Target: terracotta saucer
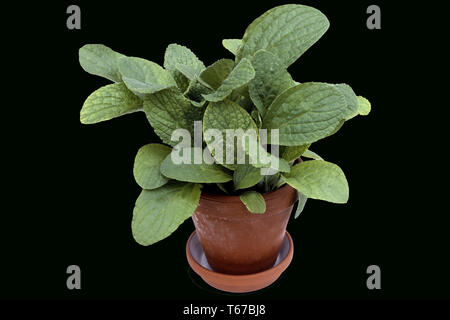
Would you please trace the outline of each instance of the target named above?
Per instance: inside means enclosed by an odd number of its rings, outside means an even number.
[[[213,270],[209,265],[207,261],[201,245],[195,231],[194,231],[189,238],[186,245],[186,253],[188,262],[191,268],[207,283],[215,288],[223,291],[239,293],[255,291],[266,287],[276,281],[282,273],[288,267],[292,260],[293,254],[293,242],[291,237],[287,231],[281,247],[280,252],[273,267],[263,271],[251,274],[241,275],[235,275],[220,273]]]

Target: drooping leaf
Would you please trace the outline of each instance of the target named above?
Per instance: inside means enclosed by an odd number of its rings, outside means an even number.
[[[299,200],[298,201],[297,207],[294,218],[298,218],[303,211],[304,208],[307,201],[308,197],[307,197],[300,192],[298,190],[298,196]]]
[[[223,183],[232,180],[232,177],[225,168],[217,164],[208,164],[204,161],[199,161],[198,165],[194,161],[195,148],[186,148],[177,151],[181,153],[188,151],[189,152],[188,163],[177,163],[173,161],[171,153],[166,157],[162,163],[160,169],[162,174],[168,178],[183,181],[197,183]],[[202,153],[202,149],[198,148],[197,152]]]
[[[237,166],[233,174],[233,182],[235,190],[244,189],[249,188],[255,185],[260,181],[262,177],[260,168],[257,168],[249,164],[242,164]]]
[[[242,86],[246,84],[255,77],[255,72],[249,60],[247,59],[242,59],[239,64],[237,64],[227,77],[217,89],[216,91],[210,94],[204,94],[203,96],[207,101],[218,102],[224,100],[227,96],[231,94],[233,90]]]
[[[285,146],[281,147],[281,157],[287,161],[290,162],[298,159],[305,152],[306,152],[310,145],[311,144],[304,144],[306,145],[294,146]]]
[[[222,41],[222,45],[229,51],[233,54],[236,55],[240,45],[241,45],[242,41],[241,39],[223,39]]]
[[[265,213],[266,209],[266,205],[265,200],[261,194],[255,191],[248,191],[239,196],[241,197],[240,198],[243,203],[251,213],[256,213],[260,214]]]
[[[252,59],[252,64],[255,70],[255,78],[249,82],[249,91],[251,99],[259,111],[263,119],[266,110],[277,96],[282,92],[295,84],[292,78],[280,61],[274,54],[264,50],[261,50],[256,53]]]
[[[279,144],[287,146],[297,146],[312,143],[325,137],[336,129],[344,118],[347,104],[343,95],[335,86],[324,83],[317,83],[312,82],[296,85],[286,90],[276,98],[267,110],[263,124],[263,128],[272,129],[279,129]]]
[[[344,120],[348,120],[352,118],[358,114],[358,101],[356,96],[352,88],[348,85],[344,83],[340,83],[342,84],[335,84],[335,87],[337,87],[339,91],[343,94],[347,105],[345,111],[345,115]]]
[[[359,96],[357,97],[358,101],[358,110],[359,114],[364,116],[369,114],[371,110],[371,105],[369,101],[365,98],[361,96]]]
[[[318,10],[308,6],[292,4],[289,4],[276,7],[266,12],[252,22],[246,30],[242,40],[242,44],[239,48],[236,57],[237,62],[246,57],[252,57],[259,49],[264,49],[278,56],[285,67],[287,67],[295,61],[323,35],[329,27],[329,23],[326,17]]]
[[[235,64],[233,60],[229,59],[221,59],[206,68],[200,75],[199,79],[204,84],[214,90],[217,90],[223,82],[226,79],[233,69]]]
[[[283,179],[290,185],[309,198],[318,199],[336,203],[346,203],[349,196],[349,190],[347,181],[345,176],[341,169],[336,165],[327,161],[317,160],[312,160],[299,163],[292,167],[290,172],[283,175]]]
[[[175,80],[181,92],[184,92],[187,88],[189,84],[189,80],[181,73],[177,67],[177,65],[183,65],[193,70],[193,74],[198,74],[205,69],[203,62],[201,62],[191,50],[183,46],[176,44],[170,44],[166,49],[164,59],[164,68],[169,71],[172,76]]]
[[[119,60],[119,69],[122,76],[122,79],[128,88],[139,97],[144,98],[149,95],[167,88],[176,86],[176,84],[170,73],[157,64],[153,62],[141,58],[131,57],[124,57]]]
[[[87,44],[79,49],[79,60],[80,64],[85,71],[91,74],[97,75],[106,78],[115,82],[121,82],[121,75],[119,71],[118,62],[120,58],[124,57],[124,55],[114,51],[108,47],[101,44]]]
[[[142,110],[142,101],[130,91],[127,88],[123,83],[116,83],[104,86],[95,91],[88,97],[84,103],[80,113],[80,121],[84,124],[91,124],[112,119],[125,114]]]
[[[176,88],[170,88],[155,93],[147,97],[143,105],[147,118],[154,129],[156,134],[161,138],[163,142],[172,146],[173,146],[179,143],[175,141],[171,141],[171,136],[174,130],[182,128],[188,130],[193,138],[194,121],[202,119],[202,109],[192,105],[189,100],[182,95]]]
[[[133,173],[136,181],[141,188],[146,189],[154,189],[166,184],[169,180],[160,173],[160,166],[162,162],[171,151],[171,148],[161,144],[151,143],[153,144],[148,144],[140,148],[135,158]]]
[[[203,131],[205,135],[205,140],[208,146],[217,162],[233,170],[236,168],[236,164],[240,163],[241,164],[245,163],[245,158],[239,157],[238,149],[242,150],[241,154],[244,155],[242,148],[242,143],[239,141],[235,141],[235,137],[227,138],[226,130],[233,130],[242,129],[242,131],[235,131],[238,140],[249,128],[256,134],[257,127],[250,115],[242,108],[238,105],[226,99],[225,101],[209,103],[205,111],[203,118]],[[207,132],[209,129],[214,130],[218,130],[219,136],[214,138],[208,137]],[[223,151],[222,156],[216,152],[215,145]]]
[[[151,190],[143,190],[137,200],[133,211],[132,232],[134,239],[141,245],[148,246],[165,238],[178,228],[186,219],[190,217],[195,210],[198,204],[200,196],[200,188],[198,184],[171,182],[161,187]]]
[[[314,152],[308,149],[309,150],[305,150],[305,152],[303,154],[304,157],[310,158],[316,160],[324,160],[324,159]]]

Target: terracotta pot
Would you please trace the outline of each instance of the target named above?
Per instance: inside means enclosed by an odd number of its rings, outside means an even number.
[[[249,274],[259,272],[271,268],[274,264],[281,247],[282,242],[285,237],[286,228],[293,206],[297,199],[297,191],[288,185],[274,191],[263,195],[266,202],[266,212],[262,214],[254,214],[249,212],[238,196],[232,196],[202,193],[199,204],[192,218],[196,228],[197,234],[209,264],[215,271],[227,274]]]

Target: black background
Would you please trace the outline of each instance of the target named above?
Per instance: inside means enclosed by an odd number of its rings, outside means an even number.
[[[229,295],[210,288],[189,269],[185,255],[185,242],[194,228],[189,219],[172,236],[149,247],[139,246],[132,238],[131,227],[132,210],[140,189],[134,181],[132,170],[134,157],[140,146],[158,140],[142,112],[94,125],[81,125],[78,113],[87,95],[109,81],[83,72],[78,61],[78,49],[86,43],[102,43],[125,55],[142,57],[162,65],[165,47],[172,42],[188,46],[207,66],[222,57],[233,58],[220,44],[223,38],[241,38],[248,24],[265,11],[284,2],[271,1],[147,2],[110,2],[66,1],[29,8],[26,18],[14,20],[13,29],[28,21],[22,37],[7,36],[10,55],[20,46],[22,55],[35,70],[14,96],[22,114],[21,120],[12,123],[16,131],[27,132],[10,144],[17,153],[9,159],[21,168],[10,184],[12,206],[3,213],[0,299],[134,299],[179,301],[197,303],[202,300],[244,302],[331,299],[372,300],[387,299],[449,299],[449,296],[447,217],[427,204],[426,188],[417,180],[427,174],[417,168],[419,150],[424,150],[423,141],[405,129],[410,114],[419,114],[420,97],[414,86],[423,66],[419,63],[415,42],[425,36],[420,28],[411,27],[410,20],[414,15],[406,4],[395,7],[387,1],[304,1],[300,2],[320,9],[332,23],[326,34],[288,69],[298,82],[315,81],[350,84],[357,94],[367,97],[373,103],[370,116],[353,118],[335,135],[316,143],[310,148],[343,169],[350,184],[350,200],[345,206],[310,200],[300,218],[289,222],[288,229],[294,240],[295,252],[292,264],[273,286],[252,294]],[[82,273],[82,290],[66,289],[66,267],[72,264],[80,265]],[[66,25],[66,7],[71,4],[79,4],[82,13],[81,30],[67,30]],[[366,29],[366,8],[371,4],[379,4],[382,14],[382,30]],[[368,290],[366,286],[366,267],[373,264],[381,267],[381,290]]]

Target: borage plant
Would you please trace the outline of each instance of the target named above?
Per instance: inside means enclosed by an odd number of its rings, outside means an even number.
[[[201,192],[238,195],[251,213],[263,213],[267,210],[262,194],[280,188],[286,183],[298,190],[300,200],[295,217],[299,215],[308,197],[338,203],[346,203],[349,195],[348,185],[342,170],[335,164],[325,161],[309,149],[312,143],[336,133],[344,122],[358,115],[368,115],[371,104],[364,98],[356,95],[348,84],[332,84],[317,82],[297,83],[286,69],[321,37],[329,27],[328,19],[319,11],[307,6],[289,4],[271,9],[250,24],[241,39],[223,39],[223,46],[235,55],[235,59],[221,59],[207,67],[186,47],[173,43],[167,47],[164,58],[164,68],[153,62],[140,58],[124,56],[101,44],[87,44],[79,50],[80,65],[89,73],[102,76],[114,82],[93,92],[84,103],[80,118],[82,123],[89,124],[107,120],[132,112],[143,111],[152,127],[164,144],[153,143],[143,146],[137,153],[134,165],[135,180],[143,190],[137,200],[133,213],[132,230],[135,240],[142,245],[150,245],[170,235],[183,221],[191,216],[198,204]],[[312,159],[307,161],[298,160],[301,156]]]

